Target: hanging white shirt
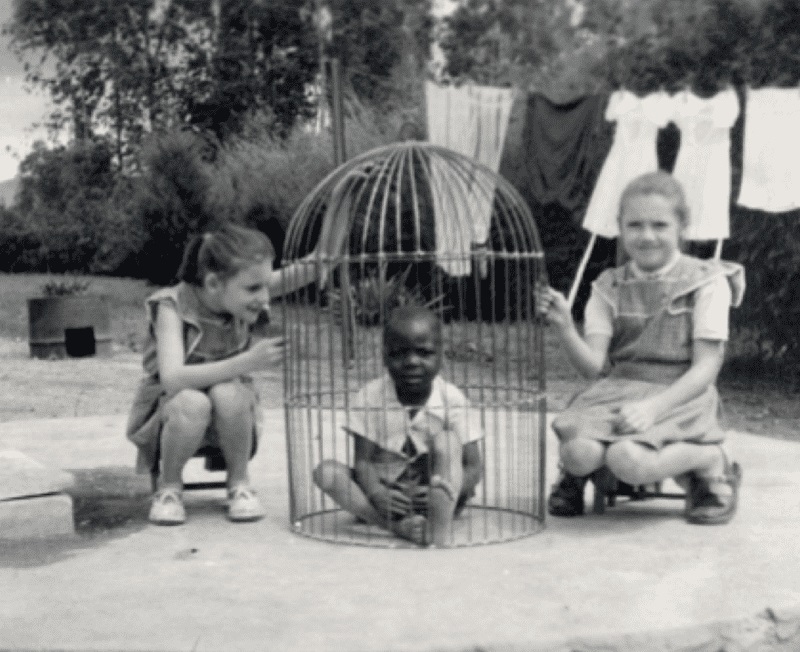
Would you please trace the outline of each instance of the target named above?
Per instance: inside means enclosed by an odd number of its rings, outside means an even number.
[[[751,208],[771,212],[784,212],[800,208],[800,88],[763,88],[759,89],[747,89],[742,178],[738,204]]]
[[[689,226],[684,236],[688,240],[714,240],[728,238],[729,232],[731,192],[730,131],[739,114],[739,102],[735,90],[727,89],[708,99],[701,98],[687,90],[673,95],[673,120],[681,132],[680,147],[672,175],[681,183],[687,200],[690,218]]]
[[[583,224],[584,229],[604,237],[613,238],[618,235],[618,224],[619,202],[623,191],[630,181],[643,174],[656,171],[658,167],[656,144],[658,130],[666,125],[671,118],[672,108],[671,98],[664,92],[657,92],[641,98],[626,90],[621,90],[611,94],[605,116],[608,121],[617,122],[613,142],[599,175],[589,202]]]
[[[432,82],[426,82],[426,110],[429,141],[447,148],[472,159],[496,173],[499,169],[514,96],[514,90],[472,85],[458,87],[441,87]],[[441,267],[451,275],[466,275],[470,273],[470,254],[473,243],[481,244],[488,240],[494,197],[494,184],[477,184],[473,176],[464,169],[454,170],[434,157],[431,163],[431,188],[434,205],[437,258]]]

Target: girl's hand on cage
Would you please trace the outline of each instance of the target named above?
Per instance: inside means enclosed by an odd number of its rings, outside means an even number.
[[[655,406],[650,402],[646,400],[642,400],[625,404],[620,407],[618,413],[618,419],[616,430],[618,434],[628,434],[645,431],[652,427],[655,421],[656,415]]]
[[[254,367],[257,369],[273,365],[282,361],[284,353],[285,346],[283,337],[269,337],[258,339],[248,351]]]
[[[537,285],[535,292],[535,300],[537,313],[545,318],[549,323],[559,327],[565,327],[569,325],[572,319],[570,306],[565,296],[561,293],[546,285]]]

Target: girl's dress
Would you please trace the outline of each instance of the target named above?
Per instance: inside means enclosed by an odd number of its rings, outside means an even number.
[[[716,387],[712,384],[701,394],[665,414],[648,431],[619,435],[616,430],[619,406],[660,393],[687,371],[691,364],[694,327],[694,303],[699,290],[726,277],[731,289],[731,306],[739,305],[744,289],[744,270],[739,264],[697,258],[681,255],[674,266],[662,276],[656,278],[635,276],[631,263],[603,272],[593,285],[593,291],[614,308],[613,333],[609,348],[610,369],[606,376],[575,396],[567,407],[553,422],[553,428],[561,441],[582,437],[609,443],[625,439],[642,442],[658,449],[671,442],[686,441],[713,443],[722,441],[725,435],[718,422],[720,403]]]
[[[222,316],[211,312],[199,300],[198,289],[188,283],[181,283],[173,287],[162,289],[149,296],[146,303],[149,326],[143,357],[145,376],[139,385],[128,420],[126,435],[138,448],[137,471],[142,473],[155,471],[159,463],[159,446],[161,429],[163,424],[163,408],[167,395],[159,380],[155,326],[158,309],[163,303],[169,303],[174,307],[183,325],[183,338],[186,364],[194,364],[216,361],[231,357],[248,349],[251,343],[250,325],[240,319]],[[254,424],[258,423],[258,397],[250,377],[245,376],[240,379],[251,395]],[[217,435],[212,425],[206,434],[203,444],[218,448]],[[256,427],[253,437],[253,454],[256,446],[258,431]]]

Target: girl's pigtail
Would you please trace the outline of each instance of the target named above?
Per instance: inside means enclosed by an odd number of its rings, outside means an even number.
[[[200,251],[205,241],[203,234],[196,234],[190,238],[185,248],[181,264],[178,270],[178,280],[194,285],[201,285],[203,280],[199,278],[199,261]]]

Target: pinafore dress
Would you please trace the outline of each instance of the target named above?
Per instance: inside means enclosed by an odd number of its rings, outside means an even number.
[[[639,278],[633,275],[630,264],[604,272],[593,284],[593,290],[617,308],[609,350],[610,368],[607,375],[574,397],[563,412],[554,419],[553,428],[561,442],[580,437],[609,443],[623,439],[637,441],[657,449],[672,442],[719,443],[725,438],[719,422],[721,408],[717,388],[712,384],[700,395],[672,409],[645,432],[621,434],[617,432],[618,411],[623,404],[646,398],[662,391],[688,370],[692,361],[694,295],[697,290],[724,275],[731,286],[733,307],[740,304],[744,288],[744,269],[738,264],[720,261],[707,261],[683,255],[673,269],[660,278]]]
[[[207,310],[200,301],[195,287],[184,282],[175,286],[157,291],[146,300],[146,308],[149,322],[143,357],[145,375],[138,387],[129,416],[125,435],[138,447],[137,472],[148,473],[158,470],[160,434],[163,423],[163,408],[167,395],[159,379],[155,330],[157,312],[160,304],[169,303],[173,305],[183,324],[185,359],[186,364],[195,364],[226,359],[246,350],[251,344],[250,327],[243,320],[218,315]],[[256,427],[260,424],[257,393],[249,376],[240,378],[251,395],[251,407]],[[202,445],[218,446],[217,435],[212,425],[207,432]],[[254,429],[252,454],[255,454],[258,432],[258,427]]]

